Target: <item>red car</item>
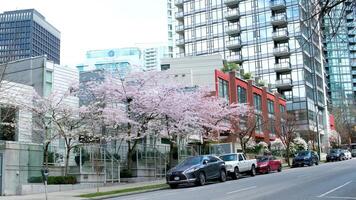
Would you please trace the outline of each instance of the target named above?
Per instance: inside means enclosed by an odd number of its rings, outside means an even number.
[[[282,170],[282,162],[274,157],[272,156],[262,156],[257,158],[257,172],[260,173],[268,173],[272,171],[276,171],[281,172]]]

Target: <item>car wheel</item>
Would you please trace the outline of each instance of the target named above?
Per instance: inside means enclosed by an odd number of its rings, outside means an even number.
[[[240,176],[239,170],[238,167],[235,167],[234,171],[231,176],[232,176],[232,179],[235,180],[239,178]]]
[[[267,173],[268,175],[271,171],[271,168],[272,167],[268,166],[266,174]]]
[[[281,164],[277,170],[279,172],[283,171],[282,170],[282,166]]]
[[[254,165],[252,165],[250,173],[251,176],[255,176],[256,174],[256,169]]]
[[[315,165],[318,165],[319,163],[318,159],[317,161],[316,159]]]
[[[314,160],[311,160],[308,165],[311,166],[315,165],[314,164]]]
[[[220,182],[225,182],[226,180],[226,174],[225,170],[220,170],[220,179],[219,177]]]
[[[202,172],[200,172],[199,175],[199,177],[197,181],[197,185],[202,186],[205,184],[206,180],[205,174]]]
[[[178,186],[178,184],[169,184],[170,188],[172,189],[176,189]]]

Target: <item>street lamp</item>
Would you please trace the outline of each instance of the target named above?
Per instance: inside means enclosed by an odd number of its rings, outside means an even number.
[[[316,125],[317,131],[318,141],[317,139],[318,147],[318,152],[319,158],[320,160],[321,152],[321,145],[320,147],[321,138],[319,130],[319,117],[318,119],[319,112],[322,110],[318,110],[320,109],[316,106],[317,111],[316,114]],[[325,108],[325,106],[322,107]]]

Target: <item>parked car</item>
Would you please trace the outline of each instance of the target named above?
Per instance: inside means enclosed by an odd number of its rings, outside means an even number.
[[[190,157],[186,159],[175,167],[171,169],[167,172],[166,179],[168,185],[172,188],[177,188],[179,184],[188,183],[194,183],[201,186],[205,184],[207,180],[211,180],[218,179],[222,182],[226,181],[226,170],[224,161],[215,156],[207,155],[205,156],[196,156]]]
[[[269,173],[272,171],[276,171],[281,172],[282,170],[282,164],[281,160],[279,160],[272,156],[262,156],[257,158],[257,172],[260,173]]]
[[[292,167],[304,166],[305,165],[311,166],[315,164],[318,165],[319,163],[319,158],[317,154],[315,152],[311,151],[302,151],[298,153],[293,160]]]
[[[343,160],[345,155],[344,154],[341,149],[331,149],[327,155],[326,159],[327,161],[328,162],[333,161],[337,161],[337,160],[339,161]]]
[[[346,149],[345,149],[341,150],[341,151],[344,156],[344,160],[352,159],[352,155],[350,151]]]
[[[242,153],[230,153],[232,154],[227,154],[220,156],[220,157],[225,163],[228,176],[231,176],[232,179],[236,179],[239,178],[241,173],[248,173],[252,176],[255,176],[256,172],[257,163],[256,159],[247,160],[245,155]]]
[[[352,157],[356,157],[356,143],[352,143],[350,146],[352,155]]]

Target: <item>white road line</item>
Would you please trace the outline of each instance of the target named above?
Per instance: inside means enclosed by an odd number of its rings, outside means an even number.
[[[327,196],[323,198],[336,199],[341,199],[354,200],[356,199],[356,197],[341,197],[331,196]]]
[[[253,186],[249,187],[237,190],[226,193],[227,194],[231,194],[244,191],[252,189],[258,187],[256,186]]]
[[[348,181],[350,182],[346,182],[346,183],[331,190],[325,193],[318,196],[319,198],[322,197],[326,196],[326,195],[335,191],[351,183],[353,181]]]

